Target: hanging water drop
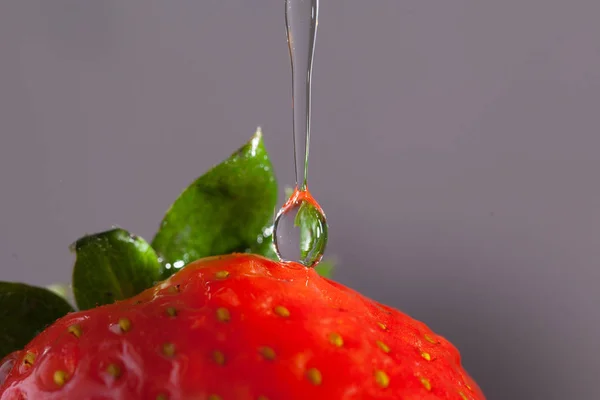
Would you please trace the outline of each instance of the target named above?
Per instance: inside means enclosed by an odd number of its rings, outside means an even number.
[[[307,182],[308,162],[311,128],[311,85],[313,60],[318,21],[319,0],[285,0],[285,16],[292,75],[293,135],[296,180],[296,189],[279,212],[275,220],[273,236],[277,256],[283,261],[297,261],[308,267],[315,267],[323,256],[327,242],[327,224],[325,214],[308,190]]]
[[[323,256],[327,242],[328,228],[324,212],[307,190],[301,190],[296,189],[279,212],[275,220],[274,239],[275,249],[280,260],[291,260],[296,261],[308,267],[315,267]]]

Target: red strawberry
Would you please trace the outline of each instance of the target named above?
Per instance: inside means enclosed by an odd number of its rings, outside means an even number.
[[[80,400],[137,399],[252,400],[337,399],[435,399],[480,400],[485,398],[476,384],[461,367],[459,353],[448,341],[433,333],[423,324],[394,309],[379,304],[298,264],[283,264],[253,255],[232,255],[198,260],[167,280],[129,300],[65,316],[44,331],[23,349],[6,358],[0,372],[5,371],[5,381],[0,388],[0,399],[75,399]]]

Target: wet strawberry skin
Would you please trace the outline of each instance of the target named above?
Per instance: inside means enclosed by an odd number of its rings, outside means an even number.
[[[433,399],[479,400],[485,398],[477,385],[463,369],[457,349],[422,323],[392,308],[380,304],[338,283],[321,277],[315,271],[293,263],[282,264],[256,255],[237,254],[202,259],[190,264],[167,280],[133,298],[110,305],[67,315],[45,330],[23,349],[8,356],[0,365],[0,378],[6,380],[0,388],[0,399],[81,399],[97,400],[120,399],[193,400],[358,399]]]

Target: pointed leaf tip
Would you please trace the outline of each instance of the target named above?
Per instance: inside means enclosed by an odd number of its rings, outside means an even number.
[[[264,228],[271,224],[277,199],[277,185],[272,165],[262,139],[262,131],[259,126],[249,141],[242,146],[228,158],[205,173],[184,190],[171,206],[164,217],[160,227],[152,242],[152,246],[165,261],[165,278],[188,263],[199,258],[236,252],[244,252],[262,248]]]

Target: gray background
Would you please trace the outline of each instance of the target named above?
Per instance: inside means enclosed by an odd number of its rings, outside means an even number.
[[[314,70],[314,113],[309,186],[328,214],[331,230],[329,253],[340,259],[336,279],[377,299],[401,308],[456,343],[466,366],[491,399],[600,399],[597,381],[600,370],[599,337],[600,171],[600,5],[598,1],[527,0],[477,1],[323,0]],[[68,281],[73,259],[66,246],[79,236],[118,224],[150,239],[165,209],[182,188],[249,138],[257,125],[261,125],[281,183],[292,183],[290,73],[281,0],[101,0],[1,0],[0,5],[0,251],[1,279],[43,284]]]

